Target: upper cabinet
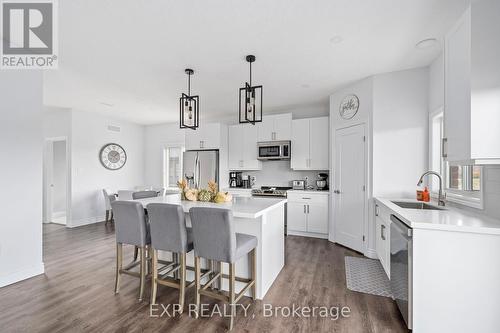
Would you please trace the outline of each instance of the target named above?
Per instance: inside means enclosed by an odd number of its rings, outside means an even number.
[[[276,115],[264,116],[262,123],[258,124],[258,141],[287,141],[291,140],[292,134],[292,114],[280,114]]]
[[[500,133],[498,129],[500,125],[500,45],[496,41],[500,32],[500,21],[497,16],[500,11],[500,2],[496,0],[481,0],[473,3],[447,35],[445,39],[445,140],[443,144],[443,154],[450,163],[474,163],[479,164],[500,163]]]
[[[295,170],[329,170],[329,117],[320,117],[318,118],[300,119],[292,121],[292,143],[291,168]]]
[[[258,132],[260,124],[255,125],[247,124],[237,125],[229,126],[229,136],[228,140],[229,152],[229,157],[228,161],[229,165],[229,170],[243,170],[247,171],[252,170],[260,170],[262,166],[262,162],[257,159],[258,154],[257,150]]]
[[[220,149],[222,141],[221,138],[221,132],[225,129],[221,128],[224,127],[219,123],[210,123],[206,124],[203,124],[196,130],[185,129],[185,146],[186,150],[213,149]]]

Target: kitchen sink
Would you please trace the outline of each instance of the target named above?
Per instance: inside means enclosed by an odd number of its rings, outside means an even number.
[[[412,202],[390,201],[393,203],[398,206],[402,208],[409,209],[431,210],[444,210],[443,208],[439,208],[435,206],[426,203],[420,202]]]

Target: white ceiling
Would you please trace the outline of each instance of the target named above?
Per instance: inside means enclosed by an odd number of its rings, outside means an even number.
[[[458,17],[467,4],[467,0],[319,0],[312,1],[282,0],[179,0],[175,1],[155,0],[144,1],[128,0],[59,0],[59,69],[45,72],[45,104],[97,112],[143,124],[178,121],[178,97],[187,88],[184,68],[189,67],[196,71],[192,79],[192,92],[201,95],[201,117],[208,118],[233,116],[237,120],[238,90],[248,78],[248,64],[243,60],[246,54],[256,54],[257,60],[253,67],[253,82],[264,86],[264,112],[275,112],[312,104],[326,104],[331,93],[347,83],[375,74],[428,65],[438,55],[440,47],[425,50],[415,49],[415,44],[424,38],[435,37],[441,41],[445,32]]]

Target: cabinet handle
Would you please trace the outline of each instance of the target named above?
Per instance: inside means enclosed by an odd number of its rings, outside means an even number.
[[[304,214],[306,214],[306,205],[304,205]]]
[[[200,141],[200,148],[204,148],[204,141]]]
[[[442,156],[443,158],[447,158],[448,156],[447,149],[446,151],[447,145],[447,138],[442,138],[441,147]]]
[[[386,227],[384,226],[386,225],[381,225],[381,238],[382,240],[386,240],[385,234],[384,231]]]
[[[302,199],[306,200],[310,200],[312,198],[308,197],[303,197]]]
[[[379,216],[379,207],[377,204],[375,207],[375,216]]]
[[[309,205],[307,205],[307,214],[309,214]]]

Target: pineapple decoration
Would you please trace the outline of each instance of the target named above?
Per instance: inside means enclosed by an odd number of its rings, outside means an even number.
[[[187,187],[187,183],[184,179],[176,183],[181,191],[182,195],[182,200],[209,202],[221,203],[228,202],[232,201],[232,197],[229,193],[225,192],[218,192],[217,188],[218,186],[215,181],[208,181],[208,188],[199,190],[195,189],[191,189]]]

